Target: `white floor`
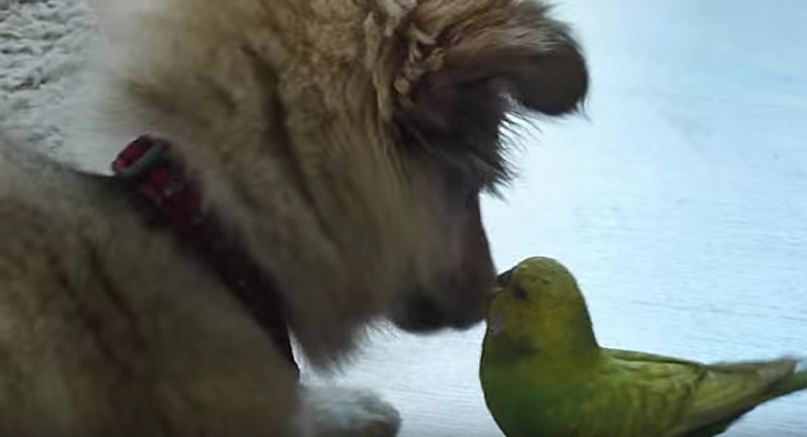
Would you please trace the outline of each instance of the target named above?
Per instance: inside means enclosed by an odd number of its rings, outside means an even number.
[[[576,24],[592,65],[593,87],[586,118],[539,124],[544,132],[520,142],[523,172],[506,203],[492,200],[486,203],[486,216],[496,260],[502,269],[529,255],[547,254],[565,261],[577,274],[587,295],[601,343],[705,360],[775,357],[784,354],[807,355],[807,3],[803,0],[673,0],[567,0],[559,3],[558,12]],[[485,408],[476,375],[482,328],[465,333],[448,333],[424,339],[400,334],[379,336],[343,378],[351,383],[375,387],[397,404],[405,416],[404,437],[452,436],[477,437],[500,435]],[[807,437],[807,393],[774,402],[751,413],[726,435],[740,437]]]

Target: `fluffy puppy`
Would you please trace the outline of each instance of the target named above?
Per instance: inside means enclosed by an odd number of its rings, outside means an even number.
[[[96,139],[123,147],[133,136],[148,133],[167,140],[201,189],[205,209],[216,212],[260,267],[271,274],[289,307],[291,329],[309,358],[325,368],[349,353],[365,327],[385,317],[410,331],[468,327],[480,320],[494,272],[480,216],[478,196],[508,176],[501,148],[501,128],[511,110],[520,108],[556,116],[575,110],[587,90],[585,61],[564,25],[550,18],[543,4],[516,0],[163,0],[120,15],[113,4],[102,27],[110,39],[106,66],[98,79]],[[223,436],[392,435],[397,430],[397,416],[390,407],[370,394],[333,389],[317,394],[298,386],[290,367],[250,316],[215,279],[177,246],[171,234],[145,225],[128,203],[94,179],[30,154],[0,140],[0,386],[0,434],[20,436]]]

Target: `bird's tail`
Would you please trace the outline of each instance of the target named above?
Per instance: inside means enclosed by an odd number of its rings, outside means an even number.
[[[798,391],[807,389],[807,361],[802,360],[796,364],[794,371],[788,376],[782,379],[771,387],[769,394],[769,399],[788,395]]]

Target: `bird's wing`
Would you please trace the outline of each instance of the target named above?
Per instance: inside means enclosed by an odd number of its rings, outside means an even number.
[[[726,425],[770,398],[769,393],[772,387],[792,374],[795,368],[795,361],[784,359],[776,361],[707,365],[708,372],[699,385],[684,421],[686,431],[694,433],[701,429],[710,427],[721,423]]]
[[[617,349],[607,349],[609,355],[613,358],[628,362],[635,362],[675,364],[690,366],[703,367],[702,363],[699,362],[648,353]]]
[[[687,413],[689,405],[707,371],[706,366],[696,362],[645,353],[621,350],[603,349],[605,360],[600,381],[610,393],[609,398],[613,407],[627,411],[621,418],[620,435],[639,435],[668,436],[676,435],[673,431],[678,427]],[[619,414],[616,410],[609,414],[615,416]],[[607,405],[598,408],[608,409]]]
[[[669,430],[668,435],[710,436],[722,431],[733,421],[766,399],[766,395],[775,384],[792,374],[796,363],[790,360],[707,365],[692,361],[638,352],[618,350],[608,350],[614,366],[620,369],[623,373],[629,369],[634,373],[634,382],[630,384],[636,390],[641,390],[648,402],[662,402],[661,407],[667,410],[669,415],[681,418]],[[646,393],[657,393],[652,400]],[[649,411],[660,407],[649,405]]]

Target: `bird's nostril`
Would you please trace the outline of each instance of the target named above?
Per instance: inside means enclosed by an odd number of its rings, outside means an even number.
[[[512,275],[513,269],[510,269],[498,275],[496,281],[499,286],[503,287],[507,287],[510,283]]]

